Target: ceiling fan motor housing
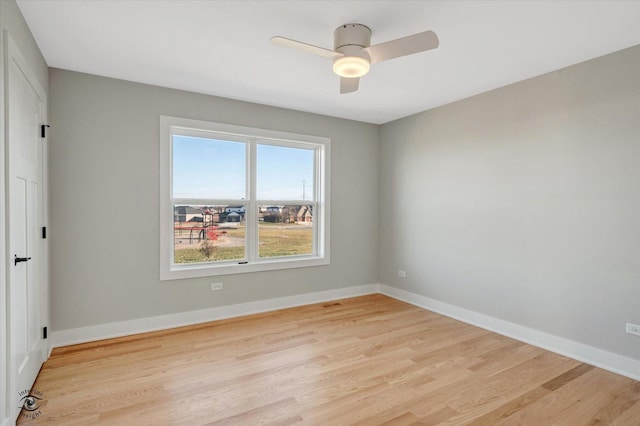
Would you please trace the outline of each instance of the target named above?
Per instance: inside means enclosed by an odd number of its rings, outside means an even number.
[[[436,48],[440,45],[437,35],[432,31],[425,31],[371,46],[371,29],[363,24],[349,23],[336,28],[334,32],[334,50],[332,50],[279,36],[275,36],[270,39],[273,44],[289,47],[333,60],[333,70],[340,78],[340,94],[355,92],[358,88],[359,78],[369,72],[371,64]]]
[[[363,52],[362,49],[370,46],[371,38],[371,30],[365,25],[354,23],[341,25],[334,32],[334,50],[342,53],[348,56],[357,56],[365,58],[368,62],[370,59],[366,52]]]

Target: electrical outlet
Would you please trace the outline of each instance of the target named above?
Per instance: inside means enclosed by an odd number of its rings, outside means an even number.
[[[211,283],[211,290],[214,291],[222,290],[223,288],[223,283],[219,282],[220,283]]]
[[[405,271],[401,270],[398,271],[398,276],[402,278],[406,278],[407,275]]]
[[[640,325],[633,324],[629,323],[627,323],[626,326],[626,333],[635,335],[640,336]]]

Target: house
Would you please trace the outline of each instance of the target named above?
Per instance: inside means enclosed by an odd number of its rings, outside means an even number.
[[[219,214],[220,222],[241,222],[245,215],[245,206],[244,205],[240,206],[231,206],[225,207],[223,213]]]
[[[184,223],[185,222],[203,222],[203,211],[199,208],[195,208],[191,206],[176,206],[174,216],[174,222]]]
[[[150,423],[267,422],[314,424],[446,423],[585,424],[600,422],[639,425],[638,382],[640,378],[639,302],[640,214],[640,2],[630,1],[554,2],[199,2],[68,2],[0,0],[2,111],[0,115],[0,271],[0,424],[13,424],[23,406],[54,422],[133,424],[142,417]],[[256,223],[226,231],[223,244],[189,250],[180,266],[172,244],[161,244],[176,219],[193,220],[198,214],[174,206],[195,205],[227,206],[218,218],[259,216],[243,209],[257,204],[254,196],[268,206],[309,203],[313,209],[287,214],[315,225],[301,230],[322,237],[300,242],[295,227]],[[372,27],[372,45],[432,29],[439,36],[439,48],[381,63],[358,56],[370,72],[356,80],[334,76],[334,32],[355,18]],[[197,191],[215,181],[216,194],[200,192],[196,200],[171,198],[172,137],[199,138],[184,154],[193,167],[180,170]],[[260,183],[263,158],[274,159],[272,182],[293,184],[278,192]],[[268,43],[272,36],[300,40],[319,57]],[[290,148],[312,170],[310,178],[284,159]],[[189,325],[193,328],[143,336],[138,334]],[[297,244],[303,255],[278,254]],[[218,262],[209,258],[223,251],[228,257]],[[30,138],[28,144],[18,144],[15,134]],[[50,358],[35,384],[41,363]]]
[[[301,206],[297,212],[295,220],[300,223],[303,222],[307,223],[312,222],[312,209],[308,206]]]
[[[226,215],[226,221],[229,222],[240,222],[242,218],[242,215],[234,210]]]
[[[264,222],[277,223],[283,221],[283,216],[284,208],[280,206],[268,206],[260,213],[261,217]]]
[[[245,212],[245,206],[229,206],[224,208],[224,213],[237,213],[244,214]]]

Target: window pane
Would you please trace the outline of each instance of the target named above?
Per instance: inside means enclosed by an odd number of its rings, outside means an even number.
[[[196,263],[217,261],[240,260],[245,259],[245,205],[239,205],[230,206],[224,205],[206,206],[202,205],[174,205],[174,264]]]
[[[308,149],[294,148],[257,144],[257,200],[314,200],[313,190],[314,186],[314,150]]]
[[[245,143],[204,138],[173,135],[173,198],[245,199],[246,163],[246,147]]]
[[[313,254],[313,205],[293,206],[281,206],[261,205],[259,215],[260,219],[259,226],[259,257],[269,257]]]

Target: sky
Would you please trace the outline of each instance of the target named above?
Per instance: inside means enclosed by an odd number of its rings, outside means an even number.
[[[173,135],[173,198],[245,199],[246,178],[245,163],[246,143],[194,137]],[[303,200],[303,180],[305,183],[305,199],[312,200],[314,151],[309,149],[292,148],[258,144],[257,151],[257,200]]]

